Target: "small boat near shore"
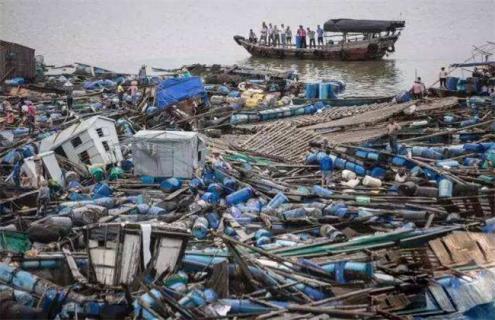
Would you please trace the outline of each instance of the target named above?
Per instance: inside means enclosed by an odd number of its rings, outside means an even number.
[[[251,42],[243,36],[237,35],[233,37],[237,44],[243,47],[254,57],[262,57],[283,59],[286,58],[309,59],[335,60],[348,61],[371,60],[378,60],[384,57],[387,53],[391,53],[395,51],[395,43],[398,39],[402,30],[405,26],[405,21],[364,20],[344,19],[331,19],[324,24],[324,45],[320,45],[312,48],[303,48],[298,45],[269,46],[258,42]]]

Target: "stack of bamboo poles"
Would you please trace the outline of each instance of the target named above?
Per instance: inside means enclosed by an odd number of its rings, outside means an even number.
[[[276,124],[268,126],[252,136],[239,146],[239,149],[249,152],[256,155],[285,162],[289,162],[293,163],[302,161],[304,157],[304,151],[308,146],[311,141],[317,141],[321,140],[320,136],[316,134],[299,128],[289,123],[285,123],[281,124]]]

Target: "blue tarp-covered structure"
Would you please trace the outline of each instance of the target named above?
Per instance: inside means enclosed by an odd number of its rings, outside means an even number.
[[[160,109],[164,109],[176,103],[195,97],[206,97],[206,91],[200,77],[185,77],[183,78],[173,78],[162,81],[157,87],[156,100],[156,106]]]

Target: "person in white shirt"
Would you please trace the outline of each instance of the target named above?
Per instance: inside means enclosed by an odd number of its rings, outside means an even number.
[[[268,46],[273,45],[274,40],[273,33],[273,27],[271,23],[269,23],[268,30]]]
[[[447,70],[446,72],[445,67],[442,67],[440,72],[439,75],[440,87],[444,88],[448,87],[446,85],[446,79],[448,75]]]
[[[262,28],[260,34],[260,43],[264,43],[262,44],[267,45],[267,38],[268,30],[267,26],[265,22],[262,23]]]

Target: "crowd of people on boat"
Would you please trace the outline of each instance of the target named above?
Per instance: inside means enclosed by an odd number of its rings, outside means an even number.
[[[495,97],[495,83],[493,80],[495,77],[495,67],[491,65],[487,65],[480,68],[474,67],[472,74],[472,77],[468,79],[466,90],[470,93],[473,89],[473,80],[471,80],[475,78],[477,79],[480,92],[477,93],[481,96],[486,96]],[[451,71],[447,71],[445,67],[441,67],[439,74],[439,84],[441,89],[447,89],[447,79]]]
[[[309,27],[304,28],[301,24],[297,30],[295,31],[296,41],[293,42],[293,32],[291,28],[282,24],[280,26],[269,23],[267,24],[263,21],[260,32],[260,37],[258,38],[255,32],[251,28],[249,34],[249,42],[262,44],[267,46],[280,47],[287,47],[296,44],[301,48],[315,48],[324,46],[324,31],[319,24],[316,29],[312,29]]]

